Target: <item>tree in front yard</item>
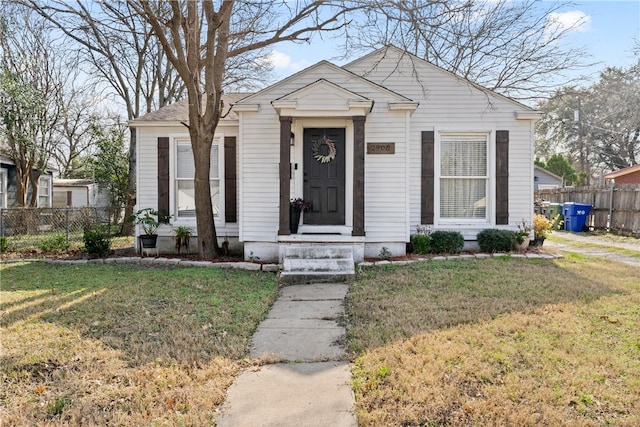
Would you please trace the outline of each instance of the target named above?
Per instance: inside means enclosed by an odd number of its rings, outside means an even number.
[[[258,2],[224,1],[220,3],[209,0],[197,2],[127,0],[131,8],[149,23],[168,60],[175,69],[184,83],[189,103],[189,121],[187,125],[189,131],[195,166],[195,199],[197,230],[200,256],[207,258],[218,254],[220,250],[214,222],[209,175],[212,142],[224,107],[221,101],[228,63],[234,59],[283,41],[306,41],[313,32],[337,30],[344,27],[346,15],[350,10],[343,1],[334,3],[321,1],[288,3],[274,0]]]

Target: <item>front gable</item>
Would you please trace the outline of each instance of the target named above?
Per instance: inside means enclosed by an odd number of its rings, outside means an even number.
[[[297,111],[348,111],[354,107],[362,110],[358,115],[364,112],[367,107],[371,110],[375,104],[387,106],[389,110],[395,108],[406,109],[414,108],[418,105],[407,97],[401,94],[326,61],[322,61],[317,64],[307,68],[234,104],[235,110],[239,112],[246,111],[257,111],[264,108],[263,104],[270,103],[282,116],[281,109],[293,109]]]
[[[356,93],[324,79],[320,79],[312,84],[305,86],[271,102],[280,116],[299,117],[316,117],[320,114],[324,116],[365,116],[373,109],[374,101]]]

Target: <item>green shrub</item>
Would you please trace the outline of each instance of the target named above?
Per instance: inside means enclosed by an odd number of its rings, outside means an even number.
[[[413,246],[414,253],[421,254],[425,254],[429,253],[430,247],[430,239],[429,235],[416,234],[411,237],[411,241]]]
[[[383,260],[389,260],[392,258],[392,254],[390,250],[387,247],[383,246],[380,251],[378,257]]]
[[[63,234],[58,234],[45,239],[40,243],[39,248],[44,252],[57,252],[66,251],[70,246],[65,235]]]
[[[517,234],[516,231],[495,229],[486,229],[477,234],[477,240],[481,250],[488,253],[501,252],[510,252],[517,238]]]
[[[105,233],[99,230],[91,229],[93,230],[86,230],[83,235],[83,240],[86,252],[90,255],[102,257],[107,256],[110,252],[111,245],[111,241],[106,237]]]
[[[461,233],[456,231],[443,231],[439,230],[431,233],[429,237],[430,241],[431,252],[448,254],[457,253],[461,251],[464,245],[464,239]]]
[[[5,252],[9,249],[9,245],[7,237],[0,237],[0,253],[4,253]]]

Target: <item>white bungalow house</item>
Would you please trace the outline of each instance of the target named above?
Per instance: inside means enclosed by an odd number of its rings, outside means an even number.
[[[216,132],[212,156],[211,183],[218,236],[240,241],[246,259],[277,260],[286,263],[287,257],[302,257],[313,248],[340,247],[341,255],[356,261],[377,256],[384,246],[394,255],[403,255],[410,238],[420,224],[431,226],[431,230],[459,230],[472,247],[479,231],[486,228],[516,228],[517,222],[532,221],[534,123],[541,115],[525,105],[482,88],[395,47],[385,47],[341,67],[323,61],[251,95],[226,94],[225,105],[232,105],[230,113],[222,120]],[[193,162],[187,129],[182,123],[188,120],[185,100],[133,120],[130,125],[137,129],[138,153],[138,208],[154,207],[173,215],[173,225],[191,225],[195,231],[193,192]],[[290,232],[289,200],[300,197],[312,203],[312,211],[303,214],[297,234]],[[170,248],[171,227],[167,226],[159,230]]]

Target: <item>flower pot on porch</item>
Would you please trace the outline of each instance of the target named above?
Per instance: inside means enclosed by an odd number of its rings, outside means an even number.
[[[293,207],[291,207],[290,210],[290,230],[291,234],[297,234],[301,215],[301,211],[300,210]]]

